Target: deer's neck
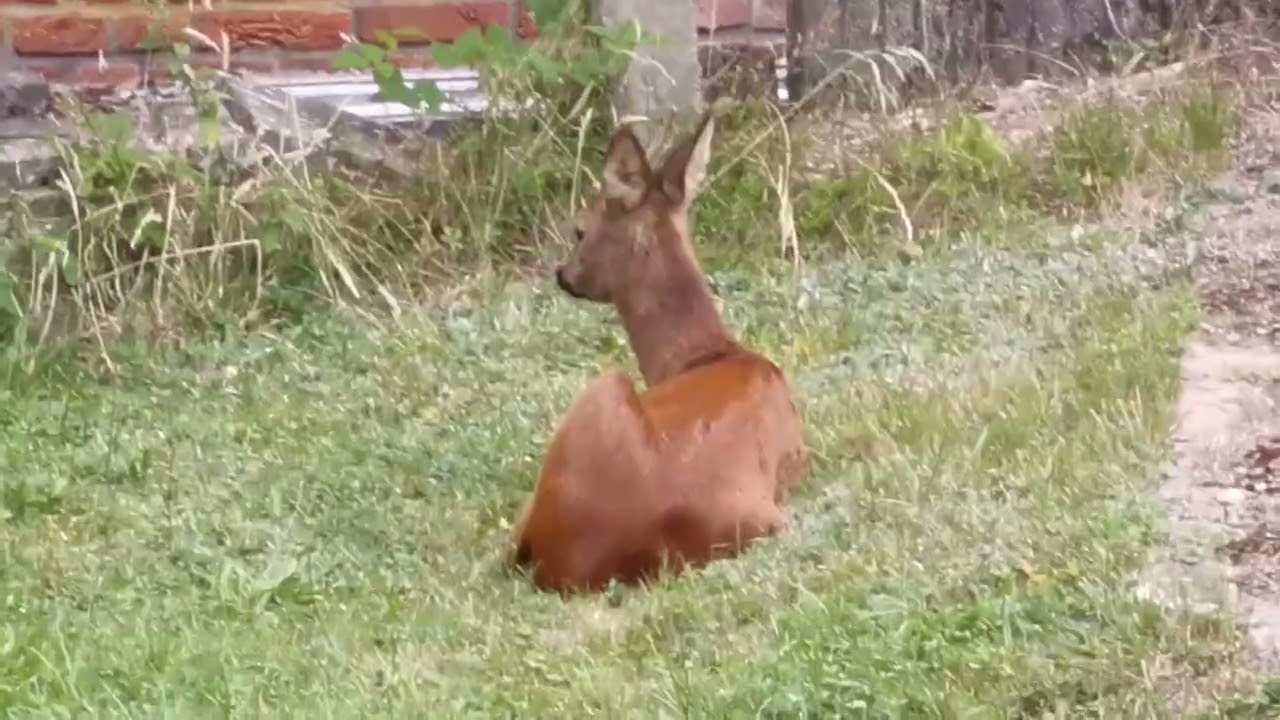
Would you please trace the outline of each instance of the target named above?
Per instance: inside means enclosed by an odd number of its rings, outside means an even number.
[[[681,263],[660,275],[660,279],[644,282],[639,291],[620,299],[616,305],[629,342],[647,386],[651,387],[690,368],[713,361],[739,350],[740,346],[730,334],[715,308],[711,294],[696,266],[690,263]]]

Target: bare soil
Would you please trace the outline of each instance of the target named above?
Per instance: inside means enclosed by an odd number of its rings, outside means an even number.
[[[1213,183],[1214,199],[1192,212],[1180,234],[1193,247],[1192,266],[1196,292],[1204,314],[1203,324],[1189,340],[1182,361],[1182,386],[1174,435],[1174,465],[1160,489],[1168,511],[1175,552],[1151,571],[1150,583],[1168,592],[1183,584],[1177,594],[1192,601],[1190,609],[1213,609],[1223,603],[1235,610],[1257,671],[1280,672],[1280,234],[1280,115],[1271,107],[1255,107],[1247,115],[1245,132],[1234,150],[1233,168]]]

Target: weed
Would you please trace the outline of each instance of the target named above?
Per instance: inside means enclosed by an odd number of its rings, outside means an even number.
[[[952,114],[930,132],[909,131],[890,135],[869,145],[851,173],[814,181],[797,203],[797,228],[810,247],[823,239],[874,257],[899,248],[894,236],[925,244],[983,226],[1010,228],[1044,212],[1080,217],[1120,198],[1124,189],[1136,181],[1162,183],[1194,180],[1221,166],[1228,140],[1238,129],[1238,106],[1232,93],[1213,84],[1196,84],[1187,90],[1136,103],[1116,99],[1069,109],[1058,123],[1047,130],[1044,140],[1010,147],[980,118],[966,113]]]
[[[1050,147],[1052,189],[1057,198],[1087,207],[1095,207],[1114,198],[1123,184],[1144,174],[1187,179],[1221,167],[1228,141],[1238,128],[1238,110],[1231,94],[1210,83],[1195,85],[1183,92],[1168,94],[1138,106],[1116,100],[1074,110],[1053,134]]]
[[[1078,205],[1095,206],[1104,198],[1112,196],[1122,183],[1134,177],[1140,170],[1141,152],[1128,108],[1113,101],[1080,109],[1072,113],[1054,132],[1050,142],[1051,182],[1054,194]]]
[[[1029,168],[1024,155],[1009,150],[1001,139],[980,118],[962,113],[949,119],[935,132],[892,137],[877,146],[859,169],[848,176],[816,184],[802,203],[797,228],[807,237],[829,237],[835,230],[862,252],[872,252],[885,233],[905,225],[908,231],[931,236],[948,235],[958,228],[971,227],[994,212],[1025,206]]]
[[[1220,83],[1208,83],[1192,87],[1183,99],[1181,106],[1181,117],[1192,152],[1196,154],[1221,154],[1229,147],[1229,142],[1240,129],[1241,121],[1239,112],[1240,104],[1237,91]]]

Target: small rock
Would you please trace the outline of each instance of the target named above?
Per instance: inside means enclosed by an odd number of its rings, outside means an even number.
[[[1159,563],[1146,569],[1134,591],[1140,600],[1152,602],[1168,610],[1179,610],[1197,614],[1210,614],[1235,605],[1237,600],[1237,589],[1231,581],[1231,569],[1226,563],[1213,561],[1207,561],[1190,565],[1168,562]]]
[[[1267,670],[1274,671],[1280,668],[1280,607],[1271,602],[1260,602],[1251,611],[1245,624],[1246,634],[1259,660]]]
[[[21,71],[11,71],[0,74],[0,117],[31,116],[42,116],[49,111],[52,100],[49,84],[39,74]]]
[[[901,262],[908,263],[918,260],[923,256],[924,252],[923,247],[912,241],[905,241],[898,247],[898,257]]]
[[[1217,498],[1217,502],[1223,505],[1236,505],[1244,502],[1247,498],[1247,493],[1243,490],[1239,488],[1227,488],[1218,493]]]
[[[1230,176],[1222,176],[1210,182],[1208,187],[1212,194],[1218,198],[1234,203],[1242,203],[1247,201],[1250,197],[1250,193]]]
[[[1280,194],[1280,168],[1273,168],[1268,170],[1263,174],[1262,183],[1262,187],[1267,193],[1274,194]]]

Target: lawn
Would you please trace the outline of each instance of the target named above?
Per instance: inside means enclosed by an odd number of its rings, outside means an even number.
[[[717,265],[710,276],[732,328],[781,364],[798,393],[813,459],[810,477],[792,500],[792,527],[741,557],[650,587],[564,601],[500,570],[506,526],[530,489],[553,421],[592,374],[610,363],[634,367],[612,312],[563,297],[546,278],[478,290],[380,322],[338,308],[272,332],[196,337],[166,350],[121,350],[117,375],[105,381],[71,365],[50,364],[33,378],[14,364],[0,374],[0,607],[0,705],[13,717],[783,717],[949,718],[1162,717],[1170,677],[1211,656],[1230,641],[1228,624],[1181,625],[1134,597],[1133,577],[1160,536],[1161,510],[1151,496],[1164,459],[1181,342],[1195,323],[1195,304],[1184,273],[1150,271],[1142,245],[1126,233],[1084,237],[1046,226],[1032,243],[979,234],[942,244],[911,263],[838,260],[808,267],[797,281],[788,266],[765,263]]]

